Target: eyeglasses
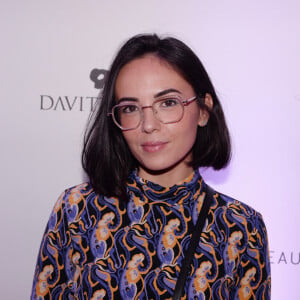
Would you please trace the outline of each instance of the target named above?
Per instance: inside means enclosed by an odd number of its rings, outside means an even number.
[[[136,129],[140,124],[144,117],[143,114],[143,110],[147,108],[151,108],[156,119],[160,121],[161,123],[166,124],[179,122],[182,118],[184,114],[184,106],[188,105],[198,98],[195,96],[186,100],[182,100],[179,96],[173,96],[154,101],[152,105],[148,106],[142,106],[132,101],[124,101],[114,106],[111,113],[108,113],[108,116],[112,116],[114,122],[120,129],[125,130],[129,130]]]

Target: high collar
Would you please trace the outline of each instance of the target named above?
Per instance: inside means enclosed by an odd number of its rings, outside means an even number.
[[[199,193],[203,186],[203,180],[198,170],[194,170],[188,177],[177,184],[170,187],[165,187],[158,184],[142,178],[138,176],[138,171],[136,168],[130,175],[128,179],[128,192],[130,197],[135,196],[139,197],[141,201],[148,202],[155,202],[162,201],[171,204],[182,204],[187,202],[194,201],[194,196]]]

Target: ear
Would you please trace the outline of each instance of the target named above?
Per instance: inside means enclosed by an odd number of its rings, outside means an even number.
[[[213,100],[210,94],[206,93],[208,94],[205,95],[204,102],[208,109],[205,109],[201,108],[199,113],[199,117],[198,124],[200,127],[205,127],[209,119],[210,113],[209,115],[209,111],[213,108]]]

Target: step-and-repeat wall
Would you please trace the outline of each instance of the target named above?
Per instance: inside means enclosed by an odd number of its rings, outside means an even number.
[[[28,299],[40,241],[51,210],[59,194],[66,188],[86,180],[80,164],[80,155],[84,129],[90,112],[103,86],[103,79],[115,52],[127,38],[138,33],[151,32],[178,37],[184,41],[199,55],[210,75],[223,105],[232,135],[234,150],[231,165],[222,171],[203,170],[203,177],[216,189],[243,201],[254,207],[263,214],[269,236],[272,273],[272,299],[299,299],[300,252],[299,231],[300,226],[298,189],[300,165],[300,20],[299,15],[300,5],[299,1],[237,1],[183,1],[165,0],[142,1],[136,0],[120,1],[36,1],[13,1],[2,1],[0,14],[1,34],[1,107],[0,111],[1,137],[1,209],[0,256],[1,262],[0,299]]]

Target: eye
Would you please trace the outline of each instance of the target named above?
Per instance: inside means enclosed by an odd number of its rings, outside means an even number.
[[[179,100],[175,98],[169,98],[161,100],[160,105],[160,107],[166,108],[171,107],[175,107],[173,106],[179,105]]]
[[[125,105],[120,107],[119,108],[120,113],[124,114],[128,114],[138,111],[138,107],[137,106],[132,104],[131,105],[127,104],[129,105]]]

